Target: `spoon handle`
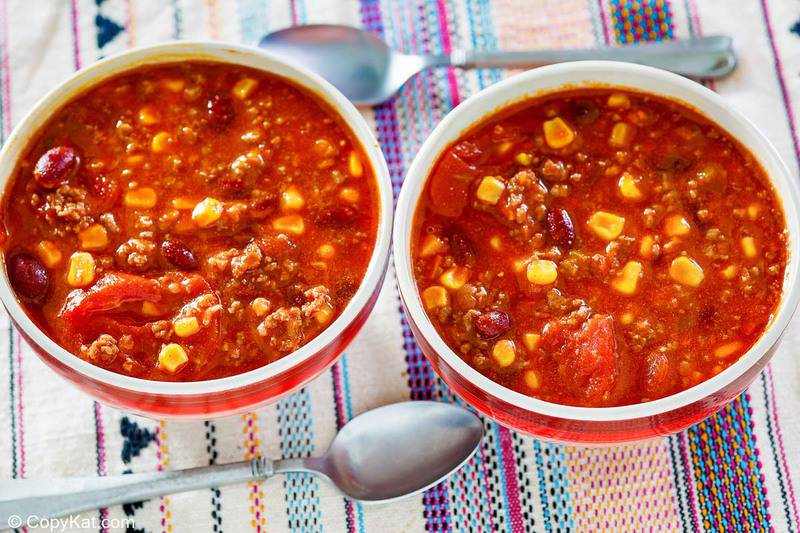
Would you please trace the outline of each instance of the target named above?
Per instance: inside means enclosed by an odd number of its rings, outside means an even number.
[[[494,52],[478,51],[454,51],[451,55],[431,58],[431,65],[449,65],[467,68],[501,67],[510,68],[529,68],[561,62],[585,60],[612,60],[636,63],[657,67],[687,76],[701,78],[718,78],[729,74],[735,67],[736,61],[731,38],[726,36],[707,36],[693,39],[644,43],[613,47],[582,49]]]
[[[9,521],[21,517],[22,525],[26,525],[28,518],[34,516],[39,519],[57,517],[119,504],[136,502],[168,494],[213,487],[266,478],[274,473],[274,462],[261,458],[250,461],[170,471],[89,478],[72,478],[49,480],[0,480],[0,529],[15,525]]]

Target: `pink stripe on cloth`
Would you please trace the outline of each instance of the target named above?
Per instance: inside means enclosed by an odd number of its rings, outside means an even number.
[[[21,338],[14,330],[13,334],[17,337],[16,346],[17,372],[17,406],[19,453],[19,478],[25,478],[26,457],[25,448],[24,414],[23,401],[23,379]]]
[[[2,19],[2,48],[3,92],[3,117],[4,121],[3,125],[4,135],[7,138],[12,129],[11,110],[10,69],[8,37],[8,4],[7,0],[3,0],[1,6],[0,19]]]
[[[604,0],[598,0],[598,8],[599,12],[606,44],[610,44],[614,41],[609,24],[608,20],[608,16],[605,9]]]
[[[450,54],[452,51],[452,45],[450,35],[449,26],[447,18],[447,9],[444,0],[437,0],[437,7],[439,14],[439,21],[441,36],[441,42],[444,54]],[[457,106],[460,102],[460,98],[456,76],[453,67],[447,67],[447,77],[452,107]]]
[[[78,8],[78,0],[72,0],[71,9],[71,18],[73,38],[74,65],[76,70],[80,69],[82,65],[81,57],[79,33],[79,26],[78,19],[79,21]]]
[[[761,0],[761,5],[771,49],[773,53],[774,60],[783,100],[791,132],[794,147],[800,161],[800,145],[798,145],[797,129],[794,118],[794,114],[787,86],[783,72],[783,63],[777,48],[773,29],[766,0]]]
[[[797,500],[795,497],[795,493],[786,456],[783,440],[783,435],[777,410],[776,399],[777,397],[775,392],[772,366],[768,364],[766,372],[768,376],[769,392],[772,397],[771,408],[774,421],[776,439],[782,467],[786,477],[786,483],[793,514],[795,524],[800,524],[800,518],[798,513]]]
[[[513,532],[524,532],[526,527],[522,514],[520,502],[520,492],[517,479],[516,461],[511,432],[506,427],[498,425],[498,432],[502,456],[505,481],[505,489],[508,505],[508,513],[510,525]]]

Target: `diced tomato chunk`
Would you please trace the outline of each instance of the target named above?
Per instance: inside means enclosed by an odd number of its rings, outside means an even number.
[[[549,345],[554,348],[559,367],[559,372],[564,379],[564,383],[571,389],[587,404],[596,405],[602,404],[606,394],[611,392],[616,380],[618,372],[617,357],[617,344],[614,332],[613,318],[609,315],[594,314],[577,329],[569,331],[563,323],[554,321],[548,324],[546,339]]]

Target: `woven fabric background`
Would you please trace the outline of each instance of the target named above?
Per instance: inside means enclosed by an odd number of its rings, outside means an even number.
[[[183,494],[139,504],[85,513],[81,518],[131,518],[130,532],[420,531],[799,531],[798,494],[800,479],[800,364],[798,360],[799,318],[790,327],[772,363],[745,394],[715,416],[681,434],[629,447],[582,449],[540,442],[486,421],[487,436],[478,455],[456,475],[418,497],[384,507],[365,507],[345,501],[323,482],[303,475],[273,478],[265,482]],[[799,157],[796,127],[800,99],[800,2],[783,0],[287,0],[0,0],[0,130],[4,138],[38,98],[76,69],[122,49],[173,39],[215,39],[253,44],[263,33],[295,24],[327,22],[362,26],[402,50],[418,53],[445,53],[458,48],[509,49],[610,45],[643,40],[678,39],[701,34],[728,33],[735,38],[741,64],[733,76],[712,86],[763,129],[796,175]],[[178,468],[246,459],[260,454],[271,457],[308,455],[323,452],[335,433],[350,417],[377,405],[411,398],[458,402],[425,361],[406,325],[391,272],[374,314],[338,364],[308,387],[277,404],[240,417],[197,423],[161,422],[134,417],[94,403],[44,367],[9,324],[4,312],[0,316],[0,475],[1,479],[99,475]],[[411,80],[392,102],[363,112],[374,126],[398,191],[415,151],[439,120],[462,99],[511,73],[496,70],[464,71],[430,70]]]

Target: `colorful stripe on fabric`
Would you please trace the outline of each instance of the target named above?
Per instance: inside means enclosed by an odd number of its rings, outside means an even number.
[[[768,506],[759,456],[753,433],[749,393],[744,393],[716,415],[689,429],[687,435],[695,477],[696,488],[702,523],[704,530],[746,531],[770,528]]]
[[[337,430],[340,430],[353,416],[352,410],[348,370],[347,356],[345,353],[340,359],[331,369],[331,375],[333,387],[334,403]],[[343,502],[345,513],[345,519],[348,533],[357,531],[364,533],[364,525],[363,506],[359,503],[343,498]]]
[[[215,422],[207,420],[204,421],[206,442],[206,448],[208,455],[208,464],[213,465],[217,463],[218,454],[217,447],[217,432]],[[211,487],[211,513],[213,532],[218,533],[222,532],[222,517],[221,492],[218,487]]]
[[[385,156],[392,180],[395,202],[400,190],[404,172],[404,163],[401,145],[396,103],[394,98],[388,102],[375,107],[375,117],[378,141]],[[404,347],[407,354],[406,358],[409,370],[409,384],[412,399],[432,399],[434,395],[434,380],[433,373],[415,342],[406,318],[401,308]],[[444,531],[450,529],[450,520],[448,510],[448,496],[445,482],[425,491],[423,496],[424,516],[427,522],[426,527],[429,531]],[[360,6],[362,24],[366,30],[385,38],[386,34],[379,0],[362,0]]]
[[[248,484],[248,497],[251,503],[249,510],[251,515],[251,524],[256,533],[261,533],[264,529],[266,525],[266,519],[264,509],[264,504],[265,498],[260,482],[250,481]],[[257,436],[258,428],[256,424],[258,417],[257,412],[251,412],[241,416],[244,425],[243,432],[245,435],[244,447],[245,445],[245,460],[251,460],[261,455],[260,446],[260,441]]]
[[[155,430],[156,454],[156,458],[158,462],[157,467],[158,472],[163,471],[169,462],[169,456],[167,442],[167,435],[165,431],[165,420],[160,420]],[[161,496],[159,508],[161,515],[161,519],[162,533],[171,533],[173,528],[171,521],[170,496]]]
[[[550,531],[571,531],[574,527],[571,500],[569,491],[567,469],[563,450],[563,446],[534,440],[534,449],[536,453],[536,465],[540,485],[539,490],[545,522],[545,530]]]
[[[610,0],[609,4],[612,21],[611,27],[618,42],[623,43],[646,41],[659,41],[673,38],[673,24],[671,19],[669,5],[667,0]]]
[[[774,379],[771,366],[768,366],[766,370],[760,374],[760,379],[762,383],[764,404],[767,412],[766,421],[766,428],[770,441],[770,448],[780,489],[782,505],[786,520],[788,532],[795,532],[799,522],[798,515],[797,501],[789,471],[783,440],[783,433],[780,425],[775,398]]]
[[[280,449],[283,458],[307,457],[313,455],[315,450],[310,396],[307,387],[277,403],[278,417],[278,435],[280,439]],[[299,473],[286,474],[283,482],[287,507],[286,509],[289,529],[293,531],[322,531],[318,482],[316,476]]]

